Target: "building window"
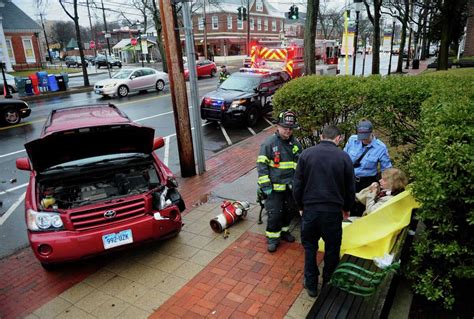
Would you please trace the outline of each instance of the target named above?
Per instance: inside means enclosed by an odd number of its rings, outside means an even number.
[[[276,21],[274,19],[272,22],[272,31],[277,31]]]
[[[36,62],[35,56],[33,48],[33,43],[31,39],[32,38],[23,38],[22,40],[23,44],[24,52],[26,58],[26,62]]]
[[[227,17],[227,28],[228,30],[232,30],[232,16],[230,15],[228,16]]]
[[[265,19],[264,22],[264,31],[268,31],[268,19]]]
[[[258,18],[257,21],[257,30],[260,31],[262,30],[262,23],[261,18]]]
[[[204,19],[203,17],[199,17],[198,20],[198,30],[204,30]]]
[[[250,18],[250,30],[254,30],[255,26],[254,25],[254,18]]]
[[[243,21],[241,20],[237,20],[237,26],[238,30],[243,30]]]
[[[218,30],[219,26],[218,28],[218,16],[212,16],[212,29],[214,30]]]
[[[280,31],[284,30],[284,24],[283,20],[280,20]]]
[[[12,64],[15,64],[15,58],[11,41],[11,39],[6,39],[6,43],[8,55]]]

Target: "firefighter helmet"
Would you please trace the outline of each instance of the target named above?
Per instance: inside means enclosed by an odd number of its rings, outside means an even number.
[[[290,111],[285,111],[280,113],[276,124],[283,127],[288,128],[298,128],[299,126],[297,122],[296,114],[294,112]]]

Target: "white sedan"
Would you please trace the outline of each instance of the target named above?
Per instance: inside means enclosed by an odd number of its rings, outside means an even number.
[[[105,96],[112,96],[116,95],[120,97],[126,97],[130,92],[137,91],[141,91],[151,89],[155,89],[158,91],[162,91],[165,85],[169,83],[169,79],[167,73],[155,70],[155,69],[145,67],[145,68],[122,69],[122,70],[109,79],[98,81],[94,86],[94,93]]]

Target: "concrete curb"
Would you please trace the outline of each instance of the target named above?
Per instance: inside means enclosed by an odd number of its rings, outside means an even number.
[[[66,91],[46,92],[42,93],[39,95],[20,97],[17,98],[24,101],[33,101],[51,97],[63,96],[78,93],[89,92],[93,90],[93,86],[87,87],[82,86],[84,87],[77,87],[71,88]]]

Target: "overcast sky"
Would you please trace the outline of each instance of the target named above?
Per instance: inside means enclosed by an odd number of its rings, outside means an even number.
[[[59,0],[42,0],[44,4],[47,3],[47,10],[45,10],[46,15],[44,18],[48,20],[71,20],[65,13],[59,3]],[[122,4],[130,2],[126,0],[104,0],[104,8],[109,8],[118,11],[122,10],[127,14],[127,18],[131,20],[136,20],[140,18],[140,15],[136,13],[136,11],[128,5],[124,5]],[[34,0],[13,0],[13,2],[33,19],[38,19],[38,11],[35,5],[36,1]],[[275,7],[280,9],[282,12],[286,12],[292,4],[306,3],[306,0],[269,0]],[[87,10],[85,6],[87,0],[79,0],[78,3],[85,5],[80,7],[79,20],[81,25],[88,26],[88,21]],[[323,0],[331,7],[342,8],[348,0]],[[108,13],[107,18],[113,19],[117,18],[118,13]],[[91,10],[91,14],[93,17],[101,14],[100,10]],[[71,4],[67,6],[72,10],[69,12],[73,13]],[[95,0],[96,4],[100,4],[100,0]],[[72,0],[63,0],[66,2],[72,2]],[[102,20],[102,16],[98,17]]]

